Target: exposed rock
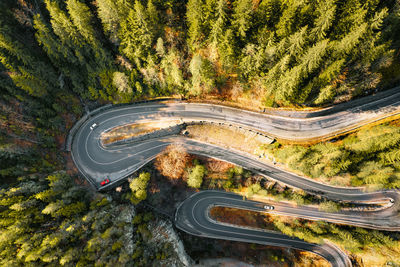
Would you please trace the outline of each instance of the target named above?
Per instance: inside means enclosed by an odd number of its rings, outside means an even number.
[[[117,224],[121,222],[126,224],[126,227],[124,227],[124,233],[123,237],[124,243],[125,244],[124,248],[127,252],[127,253],[131,255],[134,251],[135,245],[134,246],[134,241],[131,236],[134,236],[134,231],[133,227],[129,227],[129,226],[136,214],[136,211],[133,205],[127,205],[122,207],[118,210],[118,214],[115,219],[115,223]]]
[[[185,250],[182,242],[175,231],[173,227],[171,222],[163,220],[157,220],[149,225],[149,228],[152,233],[152,238],[149,242],[149,244],[154,243],[152,244],[158,245],[166,242],[171,244],[173,248],[174,254],[163,260],[160,260],[160,265],[165,266],[193,266],[193,261],[187,254]]]

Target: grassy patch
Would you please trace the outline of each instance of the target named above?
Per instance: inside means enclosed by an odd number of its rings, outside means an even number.
[[[118,141],[141,135],[172,126],[174,126],[180,123],[178,120],[172,120],[170,121],[151,122],[147,123],[139,123],[129,124],[114,128],[109,131],[102,134],[101,139],[103,144],[109,144]]]
[[[197,124],[195,125],[189,125],[187,129],[191,138],[209,143],[218,145],[223,147],[227,147],[243,151],[249,153],[257,153],[257,151],[261,145],[265,144],[265,139],[261,136],[249,131],[237,129],[235,127],[223,126],[211,124]]]

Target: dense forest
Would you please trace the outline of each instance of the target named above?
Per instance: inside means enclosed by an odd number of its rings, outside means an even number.
[[[400,188],[400,150],[399,146],[400,140],[400,133],[399,120],[371,127],[365,128],[355,133],[331,142],[324,142],[309,146],[291,145],[282,145],[277,142],[271,145],[265,145],[266,152],[275,157],[278,161],[286,164],[291,168],[300,171],[306,175],[314,178],[326,177],[330,184],[334,184],[344,186],[363,186],[368,185],[371,189],[396,188]]]
[[[396,86],[400,80],[400,2],[396,0],[231,0],[94,0],[0,0],[0,180],[0,266],[45,265],[129,265],[148,266],[173,254],[168,242],[152,241],[148,226],[157,223],[150,213],[137,213],[132,205],[145,198],[149,174],[143,173],[131,186],[134,190],[114,199],[81,186],[78,178],[65,172],[68,159],[63,150],[65,136],[75,120],[81,116],[86,106],[108,103],[128,103],[136,100],[164,96],[179,96],[199,98],[214,97],[236,101],[249,99],[260,107],[317,106],[346,101],[352,98]],[[311,148],[290,147],[297,155],[291,162],[304,159],[304,166],[336,158],[343,154],[355,161],[354,151],[364,153],[369,159],[357,159],[365,168],[341,162],[336,166],[315,166],[309,175],[335,175],[346,170],[354,174],[353,185],[365,184],[364,177],[388,187],[398,186],[398,146],[387,144],[392,154],[385,155],[377,148],[372,152],[356,142],[364,137],[360,135],[346,140],[343,145],[330,145]],[[198,187],[198,177],[205,175],[200,165],[191,174],[192,187]],[[389,135],[398,141],[399,131],[388,127]],[[273,153],[286,153],[278,148]],[[386,176],[389,169],[395,176]],[[319,155],[325,150],[331,154]],[[382,167],[379,174],[372,173]]]
[[[269,0],[265,1],[239,0],[234,1],[218,0],[165,1],[155,0],[145,1],[99,0],[91,2],[74,0],[16,1],[2,1],[0,57],[3,78],[2,88],[14,96],[22,90],[25,94],[48,103],[54,103],[53,98],[64,99],[63,94],[73,94],[85,100],[98,100],[116,102],[128,102],[141,97],[151,97],[163,95],[176,95],[195,96],[214,94],[235,98],[247,96],[260,101],[267,106],[299,104],[316,105],[347,100],[352,97],[369,93],[374,89],[393,86],[397,78],[399,63],[398,51],[400,31],[399,2],[370,0],[291,1]],[[60,106],[52,106],[52,110],[59,111]]]

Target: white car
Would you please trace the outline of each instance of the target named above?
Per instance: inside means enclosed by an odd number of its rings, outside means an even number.
[[[272,206],[264,205],[264,209],[269,210],[274,210],[274,206]]]
[[[90,130],[92,130],[98,126],[97,123],[94,123],[90,126]]]

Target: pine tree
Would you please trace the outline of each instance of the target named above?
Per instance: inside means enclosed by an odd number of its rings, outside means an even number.
[[[94,17],[91,12],[88,6],[82,3],[77,0],[68,0],[66,2],[69,15],[74,25],[82,36],[90,46],[95,55],[97,64],[101,64],[101,68],[105,68],[109,67],[109,56],[104,49],[102,45],[98,35],[95,30],[93,26],[94,22]]]
[[[119,43],[118,32],[120,28],[120,24],[122,20],[126,18],[127,12],[130,8],[127,2],[119,0],[98,0],[97,3],[98,11],[98,15],[102,22],[104,31],[114,45],[118,45]]]
[[[245,37],[246,38],[247,33],[252,26],[253,6],[253,1],[251,0],[236,0],[234,3],[234,11],[233,16],[232,25],[236,31],[237,36],[239,36],[243,41]]]
[[[258,27],[263,28],[263,31],[269,31],[274,30],[276,26],[279,21],[279,19],[282,14],[282,5],[281,0],[264,0],[266,1],[261,1],[261,2],[256,10],[255,9],[256,15],[256,21],[257,25],[261,25]]]
[[[325,38],[328,31],[332,25],[334,21],[336,9],[335,0],[331,0],[327,1],[318,1],[317,4],[317,8],[316,12],[318,15],[317,19],[315,21],[315,27],[311,30],[311,34],[315,36],[315,40],[319,41]]]
[[[279,22],[276,27],[277,28],[276,33],[278,37],[283,38],[288,36],[293,33],[295,25],[298,22],[296,16],[298,12],[298,10],[302,7],[303,3],[303,1],[291,0],[288,1],[287,0],[283,9],[282,15],[279,20]]]
[[[218,52],[214,52],[214,54],[212,57],[213,60],[215,60],[219,57],[216,55],[214,55],[223,49],[222,45],[224,36],[224,34],[226,31],[227,13],[226,15],[227,9],[227,4],[225,0],[219,0],[217,4],[215,18],[216,16],[216,21],[212,23],[208,42],[210,43],[211,49],[216,50],[218,49]]]
[[[27,44],[19,41],[19,37],[15,36],[15,32],[0,18],[0,62],[11,72],[10,76],[14,83],[29,94],[38,97],[44,97],[57,90],[55,86],[57,79],[57,75],[55,69],[33,49],[27,46]],[[8,22],[14,22],[12,20]]]
[[[179,52],[173,49],[168,54],[161,62],[161,66],[164,70],[164,72],[166,76],[166,82],[170,91],[171,92],[175,92],[181,88],[182,88],[184,81],[182,71],[179,65],[181,61]]]
[[[305,26],[295,33],[289,36],[288,39],[288,44],[286,49],[285,50],[289,52],[290,55],[297,59],[303,54],[304,49],[306,46],[308,39],[309,32],[308,31],[308,26]]]
[[[205,19],[203,9],[203,4],[204,4],[202,0],[189,0],[187,4],[187,21],[189,26],[188,33],[188,44],[190,48],[194,51],[200,46],[204,38],[204,28],[203,24]]]
[[[190,91],[190,93],[194,95],[198,95],[204,92],[210,92],[215,85],[215,72],[211,63],[206,59],[202,59],[201,55],[196,54],[191,60],[189,68],[192,75],[192,85]]]
[[[121,23],[121,28],[119,34],[121,42],[120,51],[129,59],[136,64],[138,68],[142,67],[143,61],[145,61],[151,51],[151,48],[155,37],[155,33],[151,27],[150,21],[147,15],[147,13],[143,5],[139,1],[135,1],[134,9],[130,11],[129,15],[126,20]]]

